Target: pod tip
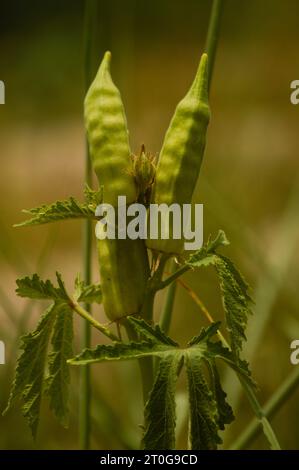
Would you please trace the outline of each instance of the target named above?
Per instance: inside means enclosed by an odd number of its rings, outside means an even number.
[[[108,61],[109,63],[111,60],[112,55],[110,51],[106,51],[104,55],[104,60]]]

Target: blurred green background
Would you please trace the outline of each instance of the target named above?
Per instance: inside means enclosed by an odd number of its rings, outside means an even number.
[[[197,200],[204,203],[205,234],[215,233],[220,228],[224,229],[231,242],[228,252],[251,284],[256,304],[254,317],[250,321],[246,353],[260,388],[259,399],[263,404],[294,368],[289,361],[291,340],[299,338],[298,253],[299,174],[298,157],[298,134],[299,108],[290,104],[290,82],[299,76],[298,35],[299,2],[295,0],[225,0],[221,35],[211,93],[212,120],[209,131],[207,149],[198,185]],[[0,107],[1,190],[0,233],[0,339],[6,343],[7,364],[0,366],[0,407],[5,407],[15,363],[19,335],[34,325],[43,305],[19,300],[14,293],[16,277],[35,272],[53,279],[55,271],[59,270],[70,287],[77,272],[82,272],[82,228],[79,222],[14,230],[11,225],[22,219],[21,210],[72,195],[82,199],[85,151],[82,106],[84,93],[83,24],[84,1],[3,1],[0,22],[0,78],[6,84],[6,104]],[[97,41],[97,66],[106,48],[113,54],[112,74],[121,90],[128,118],[132,150],[137,153],[143,142],[151,153],[158,153],[175,105],[184,94],[194,75],[204,43],[211,4],[211,0],[100,0],[99,6]],[[140,431],[137,425],[141,422],[141,392],[136,364],[93,366],[92,447],[100,449],[135,447]],[[73,371],[70,429],[62,430],[44,406],[38,440],[34,443],[18,409],[0,418],[0,449],[46,449],[77,448],[78,371]],[[199,310],[185,291],[178,288],[171,335],[183,343],[206,324]],[[284,449],[299,448],[299,395],[297,390],[271,421]],[[236,422],[224,433],[225,447],[229,446],[251,419],[252,413],[235,380],[223,370],[225,385],[237,416]],[[208,270],[198,274],[187,275],[185,280],[205,303],[217,320],[222,318],[219,294],[213,273]],[[178,442],[181,449],[186,446],[186,399],[183,380],[178,391]],[[267,448],[265,440],[261,436],[252,444],[252,448]],[[163,304],[161,296],[156,305],[157,318]],[[93,266],[94,278],[98,279],[96,259]],[[94,312],[104,321],[103,311]]]

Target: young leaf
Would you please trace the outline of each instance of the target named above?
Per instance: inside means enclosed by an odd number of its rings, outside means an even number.
[[[96,303],[101,304],[102,302],[102,292],[100,284],[94,284],[88,285],[77,276],[76,280],[75,281],[75,288],[74,299],[78,302],[92,303]]]
[[[180,363],[182,359],[182,354],[178,352],[175,354],[167,354],[161,359],[156,379],[148,401],[145,408],[145,427],[143,439],[143,448],[147,450],[170,450],[175,449],[175,426],[176,422],[175,403],[175,390]]]
[[[226,237],[225,233],[220,229],[218,233],[214,240],[209,239],[207,243],[200,249],[196,252],[191,255],[187,261],[186,264],[193,268],[196,267],[208,266],[215,263],[215,259],[214,254],[215,256],[216,249],[222,246],[228,246],[229,242]]]
[[[30,216],[30,218],[18,224],[15,224],[16,227],[38,225],[43,224],[50,223],[67,219],[92,218],[96,219],[95,214],[95,207],[85,203],[80,203],[71,196],[69,199],[61,201],[57,201],[48,205],[44,205],[34,208],[27,210],[22,211]]]
[[[206,381],[201,369],[201,363],[202,355],[194,349],[191,353],[186,353],[185,358],[185,362],[187,370],[190,411],[190,434],[189,438],[192,450],[214,450],[222,441],[218,434],[218,423],[219,419],[218,414],[217,404],[212,392],[209,389]]]
[[[21,337],[22,343],[21,347],[23,351],[18,360],[17,364],[15,377],[5,413],[9,410],[17,399],[22,398],[23,403],[22,410],[24,415],[27,419],[34,438],[37,431],[44,380],[45,368],[47,357],[48,346],[52,331],[53,326],[58,310],[57,304],[53,303],[42,316],[35,331]]]
[[[70,308],[65,304],[61,304],[57,310],[57,314],[54,326],[54,330],[51,343],[52,345],[52,351],[49,355],[48,359],[49,363],[49,374],[46,380],[46,392],[50,399],[50,408],[51,408],[62,425],[66,427],[68,423],[68,405],[70,376],[69,367],[66,361],[72,356],[73,326],[73,314]]]
[[[216,270],[218,275],[225,314],[227,326],[230,334],[232,351],[238,358],[242,348],[242,342],[246,339],[245,332],[249,314],[251,314],[250,305],[252,300],[248,292],[249,287],[235,266],[228,258],[216,253],[215,250],[220,247],[229,244],[223,231],[219,231],[218,235],[215,240],[210,241],[188,259],[186,264],[192,267],[199,267],[212,265]]]
[[[21,297],[25,297],[33,299],[54,299],[69,300],[59,274],[57,272],[57,279],[61,280],[58,288],[53,285],[50,280],[42,281],[36,273],[31,278],[27,276],[16,281],[17,285],[16,293]]]
[[[248,285],[234,265],[229,259],[221,255],[217,255],[215,262],[215,267],[218,274],[227,324],[231,339],[231,348],[238,357],[242,349],[242,344],[244,340],[246,340],[245,330],[247,325],[248,317],[251,313],[250,306],[252,300],[248,293]]]

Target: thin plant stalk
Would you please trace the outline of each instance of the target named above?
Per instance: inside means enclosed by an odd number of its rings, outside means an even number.
[[[206,42],[205,50],[208,55],[208,89],[210,90],[214,67],[217,48],[219,40],[220,32],[220,26],[223,8],[224,0],[214,0],[212,6],[210,18],[207,35]]]
[[[84,63],[85,85],[86,92],[92,80],[93,70],[93,51],[95,40],[97,12],[97,0],[86,0],[85,5],[84,36]],[[88,365],[84,365],[81,369],[80,398],[79,409],[79,440],[81,449],[89,449],[90,445],[90,433],[91,435],[90,422],[91,388],[90,379],[90,369]],[[91,269],[92,231],[92,224],[90,219],[85,219],[83,227],[83,274],[84,280],[87,284],[91,284]],[[83,349],[90,347],[91,339],[91,327],[89,322],[84,320],[82,326],[82,336],[81,340]],[[87,141],[86,141],[85,164],[85,181],[91,188],[92,184],[92,170]],[[86,304],[84,307],[87,312],[91,314],[91,306]]]
[[[299,386],[299,369],[295,369],[284,381],[264,406],[264,416],[268,418],[272,418],[276,413],[286,402]],[[257,419],[253,419],[245,430],[231,446],[230,448],[236,450],[241,450],[246,448],[257,438],[261,431],[260,423]]]
[[[174,283],[171,283],[167,290],[166,298],[160,321],[160,328],[167,334],[168,334],[170,327],[171,323],[171,319],[174,305],[177,286],[176,282],[172,282]],[[174,273],[175,267],[175,263],[172,261],[170,272]]]

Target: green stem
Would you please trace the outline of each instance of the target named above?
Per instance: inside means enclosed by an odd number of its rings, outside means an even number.
[[[142,382],[143,398],[144,407],[147,402],[149,394],[153,386],[154,379],[154,375],[153,358],[151,357],[147,357],[138,360],[138,364],[139,364]],[[130,341],[138,341],[138,337],[136,333],[132,327],[128,322],[124,321],[124,325],[126,329],[127,334]]]
[[[211,82],[213,74],[216,52],[219,39],[220,31],[220,25],[223,7],[223,0],[214,0],[212,6],[209,24],[206,41],[205,51],[207,52],[208,56],[208,87],[210,91]]]
[[[166,298],[163,310],[161,315],[160,322],[160,327],[167,335],[168,333],[170,328],[171,320],[173,309],[174,304],[177,285],[176,282],[172,282],[168,288],[167,291]],[[170,271],[173,272],[174,270],[175,263],[173,261],[171,267]]]
[[[257,420],[257,424],[260,429],[263,430],[266,437],[270,445],[273,450],[281,450],[281,448],[275,434],[273,429],[267,418],[265,411],[261,406],[254,392],[241,374],[237,374],[239,380],[241,384],[249,402],[253,411],[256,416]],[[219,330],[217,334],[222,343],[226,348],[231,349],[228,343]]]
[[[178,278],[183,274],[189,270],[190,270],[190,267],[188,265],[184,265],[178,269],[173,273],[166,279],[165,280],[160,282],[157,290],[159,290],[163,289],[171,284]]]
[[[85,92],[86,92],[92,79],[93,69],[93,47],[95,42],[95,38],[97,11],[97,0],[86,0],[85,5],[84,38],[84,52]],[[79,413],[79,437],[81,449],[89,449],[90,445],[90,406],[91,398],[90,367],[86,365],[81,367],[81,375]],[[87,284],[91,284],[91,258],[92,236],[92,224],[90,219],[84,220],[83,231],[83,262],[84,280]],[[84,349],[90,347],[91,339],[91,333],[90,322],[85,320],[82,326],[82,337],[81,341]],[[85,170],[85,181],[91,188],[92,184],[92,171],[87,142],[86,141]],[[85,308],[88,313],[92,312],[90,306],[86,304]]]
[[[102,333],[107,337],[113,341],[119,341],[119,338],[114,334],[105,326],[99,323],[86,309],[81,307],[78,303],[74,302],[71,303],[71,308],[78,314],[91,326],[98,330]]]
[[[263,413],[266,418],[272,418],[275,414],[299,386],[299,369],[297,368],[288,376],[278,389],[269,400],[264,407]],[[246,429],[232,445],[231,449],[241,450],[247,448],[254,440],[258,436],[262,429],[258,420],[253,419]]]

